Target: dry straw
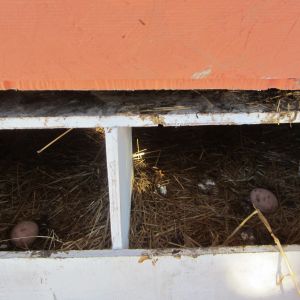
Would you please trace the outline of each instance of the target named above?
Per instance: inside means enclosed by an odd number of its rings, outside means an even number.
[[[39,155],[36,154],[36,149],[44,145],[59,135],[59,131],[28,131],[3,133],[1,149],[2,153],[0,181],[1,192],[0,197],[0,245],[3,250],[14,250],[9,240],[9,232],[14,224],[22,220],[34,220],[40,223],[41,229],[37,241],[32,245],[32,249],[45,250],[76,250],[109,248],[111,244],[110,237],[109,211],[106,172],[104,136],[102,132],[91,130],[74,130],[57,143]]]
[[[130,243],[132,248],[153,248],[215,246],[222,245],[234,230],[252,210],[248,199],[252,188],[261,187],[269,189],[277,195],[280,203],[279,209],[268,218],[274,233],[285,244],[300,244],[300,204],[299,200],[300,186],[299,164],[300,150],[299,127],[295,126],[291,128],[287,125],[274,126],[228,127],[136,129],[135,133],[144,154],[135,156],[135,181],[132,210]],[[230,241],[229,245],[272,244],[273,240],[263,224],[250,220],[241,231],[247,234],[236,234]]]

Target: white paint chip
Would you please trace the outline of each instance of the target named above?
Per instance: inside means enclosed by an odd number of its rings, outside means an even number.
[[[192,77],[190,78],[195,80],[199,79],[202,79],[207,77],[212,73],[212,69],[210,68],[206,68],[208,69],[204,69],[204,70],[193,73]]]

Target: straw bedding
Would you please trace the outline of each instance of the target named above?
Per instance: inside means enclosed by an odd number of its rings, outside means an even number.
[[[248,200],[250,191],[257,186],[269,189],[275,193],[279,200],[279,208],[274,214],[266,216],[274,231],[283,244],[300,244],[300,175],[299,171],[300,151],[300,127],[285,125],[267,126],[171,128],[161,128],[137,129],[133,131],[135,181],[134,182],[131,218],[130,241],[130,248],[206,247],[222,245],[228,236],[253,209]],[[35,152],[63,131],[2,131],[0,137],[0,250],[16,250],[8,240],[10,229],[20,220],[36,220],[41,226],[40,236],[30,249],[49,250],[103,249],[111,247],[108,194],[106,172],[104,134],[93,130],[74,130],[39,155]],[[229,241],[229,245],[266,244],[273,243],[272,238],[258,219],[254,218]]]
[[[71,132],[55,144],[40,154],[35,152],[62,132],[55,130],[23,131],[0,132],[0,216],[0,246],[2,250],[16,250],[9,241],[9,233],[13,225],[22,220],[33,220],[38,222],[40,226],[39,237],[30,249],[47,250],[73,250],[109,248],[111,244],[110,239],[109,211],[105,161],[105,147],[103,134],[90,130],[77,130]]]
[[[267,188],[274,192],[279,199],[280,207],[274,214],[267,216],[274,232],[284,244],[293,244],[300,243],[300,176],[299,172],[300,150],[300,126],[295,126],[291,128],[287,125],[273,126],[262,126],[182,128],[163,128],[136,130],[135,134],[141,154],[135,156],[135,172],[136,176],[131,221],[131,247],[136,248],[190,247],[222,245],[228,236],[253,209],[248,200],[250,192],[255,187]],[[253,218],[229,243],[229,245],[268,244],[273,243],[269,233],[258,219]]]

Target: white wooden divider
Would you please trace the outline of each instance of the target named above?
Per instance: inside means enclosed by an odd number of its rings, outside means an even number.
[[[133,177],[132,154],[132,143],[131,128],[127,127],[122,127],[120,128],[106,128],[105,132],[106,142],[106,147],[107,167],[109,188],[110,208],[111,236],[113,249],[121,249],[128,248],[129,244],[129,240],[128,235],[129,235],[130,219],[131,197]]]

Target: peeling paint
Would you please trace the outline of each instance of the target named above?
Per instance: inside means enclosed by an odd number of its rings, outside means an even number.
[[[262,77],[261,78],[261,79],[266,80],[274,80],[279,79],[271,76],[264,76]]]
[[[206,68],[208,69],[205,69],[201,71],[196,72],[192,74],[191,79],[198,80],[198,79],[202,79],[207,77],[212,73],[212,69],[210,68]]]

